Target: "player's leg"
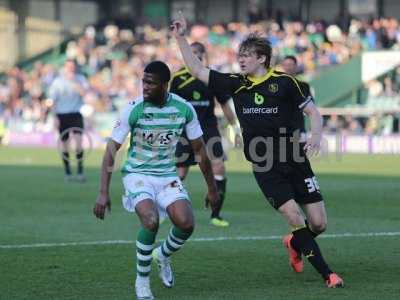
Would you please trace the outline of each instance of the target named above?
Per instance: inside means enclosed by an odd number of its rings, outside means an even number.
[[[311,202],[303,205],[303,210],[306,216],[305,224],[308,232],[314,239],[320,234],[326,230],[327,222],[327,216],[325,206],[322,200],[318,202]],[[327,286],[332,288],[339,287],[343,287],[344,285],[343,279],[339,277],[336,273],[331,273],[326,280]],[[309,201],[313,201],[311,198]]]
[[[220,205],[213,210],[211,214],[211,224],[216,226],[225,227],[229,226],[229,222],[222,218],[220,214],[225,199],[226,187],[227,180],[225,174],[225,168],[224,161],[220,158],[212,160],[212,166],[213,172],[220,198]],[[208,200],[206,197],[206,205],[208,205]]]
[[[161,248],[162,252],[164,256],[168,257],[180,249],[192,234],[194,229],[194,217],[191,204],[188,200],[182,199],[174,202],[167,207],[167,212],[173,225],[169,233],[167,240],[163,244]]]
[[[165,241],[154,251],[153,255],[159,268],[159,275],[165,287],[170,288],[174,285],[174,277],[170,261],[171,255],[180,250],[191,235],[194,229],[194,218],[190,202],[187,200],[178,200],[167,206],[167,212],[170,219],[173,224]]]
[[[321,275],[327,281],[333,272],[332,272],[325,261],[317,244],[307,228],[299,205],[295,202],[294,197],[295,192],[291,182],[287,179],[290,174],[290,168],[286,165],[275,166],[270,170],[263,172],[254,172],[257,182],[267,199],[274,208],[278,210],[292,229],[292,234],[286,237],[284,241],[289,250],[290,264],[296,272],[301,272],[303,268],[303,264],[300,255],[303,254],[311,264]]]
[[[70,164],[69,147],[69,140],[70,136],[69,133],[68,120],[64,117],[59,117],[59,128],[60,138],[61,156],[63,164],[65,176],[65,181],[67,182],[71,182],[72,180],[72,176]]]
[[[125,189],[125,195],[123,198],[123,205],[126,210],[132,213],[135,212],[140,220],[141,226],[137,234],[136,247],[136,277],[135,286],[136,294],[138,299],[154,299],[150,287],[150,276],[152,258],[152,254],[159,224],[159,215],[157,207],[154,200],[155,198],[155,193],[154,189],[146,176],[135,174],[130,174],[123,177],[123,182]]]
[[[315,238],[326,230],[327,224],[327,215],[324,202],[320,201],[315,203],[310,203],[302,205],[302,208],[306,216],[306,225],[310,232],[313,236]]]
[[[292,236],[290,240],[290,245],[296,252],[301,253],[306,257],[313,266],[321,275],[326,281],[332,272],[326,263],[317,244],[307,228],[302,214],[300,209],[297,203],[292,199],[279,206],[278,210],[282,215],[292,229]]]
[[[86,177],[84,175],[84,160],[83,139],[83,128],[84,130],[83,118],[81,114],[77,114],[75,117],[74,124],[74,137],[76,145],[76,149],[77,171],[77,180],[82,183],[86,181]]]
[[[152,199],[145,199],[136,204],[135,209],[136,212],[142,225],[138,232],[136,243],[136,266],[137,274],[135,284],[136,295],[138,299],[154,299],[150,287],[150,277],[152,257],[152,253],[158,229],[159,220],[158,211]]]
[[[225,198],[227,180],[225,174],[225,169],[224,160],[226,160],[226,156],[224,152],[222,144],[222,140],[217,127],[210,127],[204,129],[204,140],[206,145],[207,153],[212,163],[213,172],[214,176],[217,186],[220,198],[220,205],[213,210],[211,214],[211,224],[224,227],[229,226],[229,222],[223,219],[220,214]],[[209,205],[209,200],[205,196],[205,206],[208,207]]]
[[[173,286],[174,282],[174,278],[170,262],[170,256],[182,248],[182,247],[192,234],[194,227],[194,217],[191,204],[188,195],[179,178],[175,180],[171,181],[167,185],[163,184],[164,186],[157,196],[157,203],[160,207],[165,209],[173,225],[170,230],[166,239],[153,253],[159,268],[159,274],[164,286],[169,288]]]
[[[290,239],[285,239],[285,242],[290,244],[288,246],[293,248],[298,253],[302,253],[317,271],[318,271],[325,281],[329,288],[343,287],[343,281],[336,273],[332,272],[323,257],[319,247],[314,238],[313,234],[306,225],[298,205],[292,198],[278,209],[292,228],[292,235]]]
[[[319,185],[308,160],[303,163],[297,163],[292,165],[292,171],[289,176],[294,190],[296,202],[303,206],[303,209],[306,215],[306,220],[304,221],[305,227],[301,229],[303,238],[304,241],[306,235],[308,240],[309,239],[318,247],[315,238],[326,229],[327,217],[322,195],[320,191]],[[343,280],[329,269],[326,263],[321,264],[323,258],[320,263],[317,263],[321,269],[316,269],[319,271],[329,287],[339,287],[343,286]],[[303,253],[311,263],[312,256],[310,259],[301,249],[301,244],[302,242],[297,239],[295,233],[293,233],[293,237],[290,241],[291,246],[297,251]],[[321,254],[320,248],[310,248],[313,252],[314,256],[316,250]]]
[[[84,152],[82,143],[82,139],[83,135],[79,132],[74,132],[74,138],[76,146],[76,151],[77,169],[77,174],[76,178],[78,182],[83,183],[86,181],[86,177],[84,175],[83,164],[84,166]]]

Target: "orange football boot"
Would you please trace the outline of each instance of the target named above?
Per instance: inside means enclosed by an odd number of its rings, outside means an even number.
[[[344,287],[344,283],[342,279],[335,273],[331,273],[326,281],[326,284],[328,288],[337,288]]]
[[[289,257],[289,263],[292,268],[294,272],[299,273],[303,271],[304,263],[302,259],[301,254],[296,251],[291,245],[291,241],[293,237],[293,234],[289,234],[285,236],[284,235],[283,242],[284,246],[287,248]]]

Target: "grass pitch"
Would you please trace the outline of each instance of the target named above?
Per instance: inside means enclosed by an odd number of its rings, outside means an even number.
[[[277,237],[287,233],[287,228],[280,216],[267,204],[258,188],[247,164],[239,152],[232,152],[227,164],[228,176],[228,190],[223,216],[231,222],[230,228],[216,228],[208,224],[209,212],[202,209],[205,184],[197,168],[193,169],[188,178],[187,183],[195,210],[197,227],[191,241],[172,258],[177,283],[173,289],[164,289],[157,277],[155,265],[152,272],[152,289],[157,299],[397,299],[400,293],[400,160],[398,156],[361,155],[333,156],[313,162],[327,206],[329,222],[326,238],[317,238],[330,267],[344,277],[346,288],[333,290],[327,289],[317,273],[306,262],[304,274],[293,274],[288,265],[286,252]],[[91,212],[98,190],[99,167],[102,153],[98,151],[90,153],[86,165],[88,180],[86,184],[64,183],[60,160],[55,150],[4,148],[0,149],[0,299],[134,299],[135,257],[134,241],[138,227],[136,217],[124,211],[121,205],[122,184],[119,172],[115,173],[112,182],[112,213],[102,222],[94,218]],[[158,239],[165,238],[169,227],[168,221],[161,226]],[[385,233],[379,236],[370,236],[372,233]],[[96,243],[110,240],[110,244]]]

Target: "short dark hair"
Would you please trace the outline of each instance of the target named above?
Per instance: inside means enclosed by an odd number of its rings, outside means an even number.
[[[203,44],[199,42],[192,42],[194,43],[190,44],[191,47],[195,47],[197,50],[198,51],[204,54],[206,52],[206,48],[205,48],[204,44]]]
[[[169,67],[163,62],[161,61],[155,61],[151,62],[145,67],[144,72],[147,73],[156,74],[158,75],[160,80],[162,83],[169,82],[171,75]]]
[[[254,50],[255,52],[258,56],[262,56],[262,55],[266,56],[265,67],[269,67],[271,59],[272,53],[272,48],[270,42],[266,39],[268,38],[262,37],[259,33],[255,32],[257,33],[252,33],[247,36],[245,40],[242,41],[239,47],[239,52],[244,51]]]
[[[291,55],[288,55],[284,57],[283,60],[289,59],[292,60],[297,66],[297,60],[295,56]]]

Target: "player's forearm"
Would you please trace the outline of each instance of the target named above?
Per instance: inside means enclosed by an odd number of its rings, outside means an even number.
[[[311,111],[312,112],[308,115],[310,119],[311,134],[315,136],[321,136],[322,134],[322,118],[320,112],[316,108]]]
[[[176,40],[180,49],[185,64],[189,70],[190,73],[195,77],[202,81],[206,84],[208,85],[208,81],[209,71],[202,63],[193,53],[191,48],[185,36],[178,36],[177,35]]]
[[[103,160],[101,170],[100,189],[100,193],[105,195],[109,195],[109,190],[113,169],[114,168],[115,156],[120,146],[120,145],[112,141],[109,141],[106,148],[105,155],[104,153]]]
[[[221,107],[225,117],[230,125],[234,127],[237,126],[237,119],[235,114],[229,105],[229,102],[228,102],[221,106]]]
[[[217,188],[213,174],[211,162],[207,155],[205,148],[206,147],[202,147],[198,152],[197,155],[201,156],[200,157],[199,167],[204,177],[208,187],[209,191],[218,189]]]

